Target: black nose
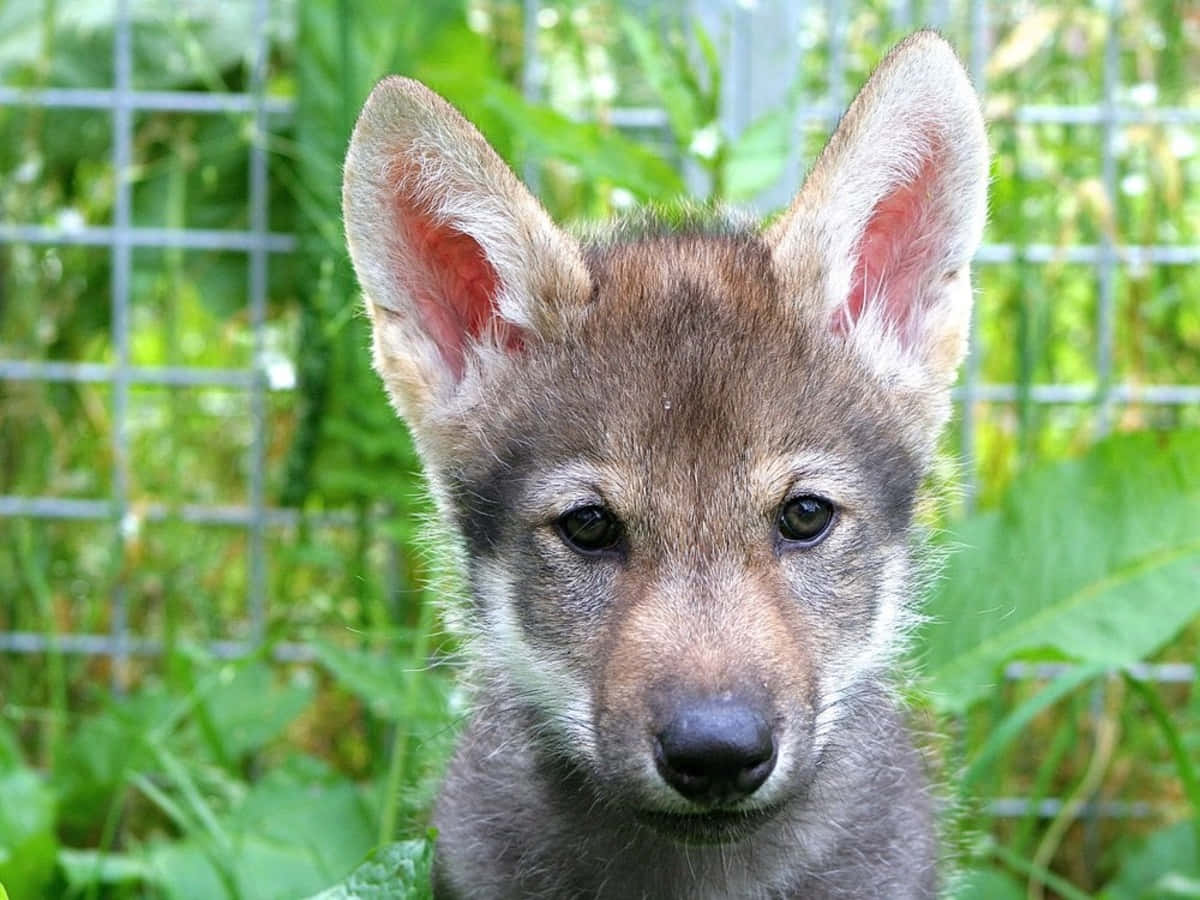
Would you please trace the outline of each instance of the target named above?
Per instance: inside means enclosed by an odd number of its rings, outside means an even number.
[[[754,708],[736,699],[699,698],[677,704],[669,724],[657,735],[656,762],[660,775],[679,793],[690,800],[708,805],[734,802],[750,795],[761,786],[773,769],[776,757],[773,734],[763,716]]]

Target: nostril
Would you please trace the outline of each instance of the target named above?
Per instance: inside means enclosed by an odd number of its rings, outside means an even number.
[[[758,763],[740,771],[736,777],[735,785],[737,792],[744,796],[748,796],[758,789],[767,779],[774,767],[775,762],[774,747],[772,742],[772,751],[769,756]]]
[[[708,803],[730,802],[750,795],[764,783],[774,767],[776,752],[774,736],[764,717],[754,708],[736,701],[702,699],[678,705],[670,722],[658,733],[655,749],[656,764],[661,775],[677,792],[694,801]]]

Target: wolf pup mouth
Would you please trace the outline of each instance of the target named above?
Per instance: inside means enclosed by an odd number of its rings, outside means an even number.
[[[778,805],[742,810],[736,809],[724,810],[720,809],[687,813],[640,810],[634,815],[638,823],[648,827],[661,835],[683,844],[718,845],[735,843],[749,838],[763,825],[771,821],[781,811]]]

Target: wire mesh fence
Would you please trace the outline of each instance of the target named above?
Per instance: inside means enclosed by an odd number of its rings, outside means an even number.
[[[271,39],[272,0],[247,0],[253,47],[243,91],[139,90],[133,77],[134,0],[113,0],[112,85],[29,89],[0,85],[0,104],[50,111],[95,110],[109,116],[114,192],[111,221],[105,223],[0,221],[0,243],[17,246],[98,248],[110,256],[110,362],[0,358],[0,382],[96,384],[108,389],[110,423],[108,492],[88,497],[27,494],[0,494],[0,520],[91,521],[113,525],[112,554],[125,561],[131,537],[169,522],[237,529],[243,533],[244,596],[239,599],[247,627],[237,638],[212,641],[209,649],[220,658],[244,655],[263,641],[272,595],[268,575],[272,533],[298,526],[300,510],[272,505],[268,495],[269,397],[293,391],[291,375],[279,373],[268,351],[267,311],[272,259],[297,252],[295,237],[271,229],[268,135],[292,114],[292,102],[267,94],[265,74]],[[973,352],[956,395],[959,440],[968,504],[976,493],[981,419],[1017,403],[1084,408],[1097,437],[1111,429],[1121,409],[1155,407],[1195,411],[1200,405],[1200,383],[1147,383],[1121,378],[1113,362],[1117,345],[1118,281],[1133,270],[1200,265],[1200,245],[1189,243],[1130,243],[1115,229],[1101,227],[1095,240],[986,243],[977,256],[978,268],[1082,266],[1090,271],[1095,293],[1091,378],[1064,383],[989,383],[980,366],[990,349],[976,330]],[[806,86],[794,106],[794,133],[829,131],[849,99],[849,8],[841,3],[732,2],[697,0],[684,11],[721,38],[723,128],[735,136],[793,91],[790,73],[819,44],[825,53],[824,84]],[[233,502],[135,502],[131,489],[130,390],[139,387],[224,389],[244,395],[248,422],[244,496]],[[247,130],[248,175],[242,229],[136,225],[131,208],[135,116],[150,111],[236,117]],[[240,313],[249,348],[247,365],[232,368],[137,363],[131,350],[131,312],[139,289],[132,276],[135,252],[168,250],[239,254],[247,266]],[[1100,10],[1105,29],[1099,100],[1061,105],[1019,104],[996,113],[1013,125],[1092,126],[1099,130],[1098,170],[1094,172],[1100,202],[1115,211],[1121,204],[1117,156],[1124,129],[1147,126],[1200,129],[1200,109],[1132,101],[1122,80],[1119,0],[1106,0]],[[115,688],[124,684],[123,667],[128,658],[162,653],[163,638],[138,634],[129,622],[127,590],[118,576],[108,598],[111,614],[104,631],[59,633],[13,630],[0,633],[0,652],[21,654],[50,652],[110,657]],[[957,42],[986,104],[997,5],[973,0],[968,3],[891,3],[892,27],[900,32],[927,25],[944,29]],[[528,99],[541,99],[546,88],[536,26],[546,5],[526,0],[522,88]],[[759,194],[755,202],[763,210],[778,208],[799,184],[809,160],[797,139],[782,178]],[[639,133],[667,128],[666,114],[659,108],[628,106],[612,109],[611,122]],[[1196,672],[1187,663],[1140,667],[1138,674],[1165,682],[1193,681]],[[311,659],[304,642],[284,639],[270,645],[276,659]],[[991,804],[994,815],[1026,815],[1031,805],[1023,798],[1001,798]],[[1109,804],[1095,807],[1097,816],[1145,816],[1147,807]],[[1045,677],[1045,669],[1014,663],[1005,673],[1011,678]],[[1063,802],[1053,798],[1039,801],[1037,815],[1053,817]],[[354,516],[355,512],[325,512],[332,522]]]
[[[254,0],[250,17],[254,38],[246,93],[213,93],[137,90],[133,84],[133,20],[130,0],[115,0],[113,9],[112,88],[24,90],[0,86],[0,104],[39,107],[55,110],[100,109],[111,117],[111,159],[115,187],[111,224],[94,226],[72,221],[54,226],[18,222],[0,224],[0,242],[50,246],[80,245],[106,248],[111,256],[111,364],[0,359],[0,380],[101,383],[111,386],[111,491],[108,497],[84,500],[47,496],[0,496],[0,517],[111,521],[117,524],[114,553],[121,556],[127,536],[169,516],[193,523],[235,525],[246,529],[249,576],[245,601],[251,625],[249,643],[217,645],[219,653],[240,654],[262,637],[266,597],[264,532],[270,525],[295,519],[284,510],[268,510],[264,489],[265,437],[264,393],[272,387],[263,356],[268,254],[292,252],[293,237],[269,231],[266,137],[272,117],[289,114],[290,104],[266,97],[264,75],[268,49],[269,0]],[[130,385],[211,386],[236,389],[249,394],[252,437],[248,451],[249,484],[245,503],[221,507],[198,505],[168,510],[159,505],[131,507],[129,486],[128,401]],[[245,295],[252,344],[251,365],[240,369],[209,369],[181,366],[136,366],[129,357],[132,254],[138,248],[244,252],[249,263]],[[134,226],[131,211],[133,116],[144,110],[245,116],[249,130],[249,182],[246,186],[247,229],[239,231]],[[122,662],[130,653],[154,653],[159,643],[137,639],[127,626],[125,589],[119,579],[113,587],[111,627],[107,635],[0,633],[0,648],[15,652],[58,652],[106,655],[114,659],[114,686],[122,684]],[[284,657],[296,653],[281,647]]]

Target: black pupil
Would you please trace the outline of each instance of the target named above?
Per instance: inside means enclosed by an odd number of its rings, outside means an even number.
[[[813,496],[801,496],[787,501],[780,510],[779,529],[784,538],[794,541],[811,541],[822,535],[827,528],[832,517],[832,505],[827,501]]]
[[[620,540],[620,526],[615,517],[607,510],[599,506],[587,506],[570,511],[560,518],[559,523],[560,530],[567,542],[579,549],[587,551],[598,551],[612,548]]]

